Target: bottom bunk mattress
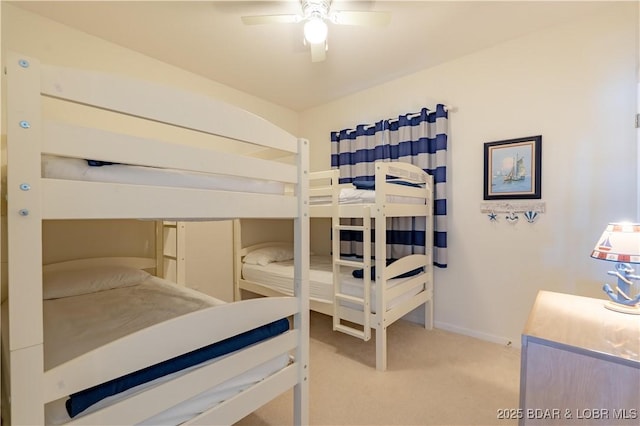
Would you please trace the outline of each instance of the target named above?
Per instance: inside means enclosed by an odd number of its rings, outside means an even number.
[[[244,279],[273,289],[288,296],[293,294],[294,261],[290,259],[279,261],[252,263],[244,262],[242,266],[242,275]],[[311,255],[309,276],[310,296],[311,300],[326,303],[333,303],[333,274],[332,257],[325,255]],[[343,293],[356,297],[362,297],[364,292],[364,279],[354,277],[354,270],[358,276],[358,268],[347,266],[340,266],[340,280]],[[418,283],[392,300],[387,300],[387,311],[421,292],[424,288],[423,283]],[[405,282],[409,277],[388,280],[386,289],[390,289]],[[374,281],[371,281],[371,300],[372,312],[375,313],[376,299]]]
[[[155,324],[196,310],[224,304],[225,302],[156,277],[138,269],[112,266],[48,272],[43,276],[44,356],[45,371],[109,342]],[[45,408],[46,424],[62,424],[92,412],[227,356],[236,350],[289,330],[288,319],[282,319],[180,356],[113,380],[50,403]],[[283,354],[191,399],[169,409],[147,420],[144,424],[179,424],[197,415],[289,364],[289,355]],[[8,341],[4,341],[6,332],[3,336],[3,357],[7,356]],[[3,302],[3,321],[6,321],[7,307]],[[168,345],[172,336],[167,336]]]

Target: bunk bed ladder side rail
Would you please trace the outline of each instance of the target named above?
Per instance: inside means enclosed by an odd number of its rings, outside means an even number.
[[[298,381],[294,388],[294,424],[300,426],[309,424],[309,382],[308,377],[309,373],[310,307],[309,303],[310,297],[309,281],[310,255],[310,235],[309,230],[310,226],[309,209],[309,141],[305,139],[298,139],[298,171],[296,192],[298,205],[297,215],[294,221],[294,251],[296,255],[294,261],[294,295],[298,300],[298,311],[294,316],[294,329],[299,332],[299,339],[295,354],[295,361],[298,365]]]
[[[42,222],[40,165],[40,148],[42,141],[42,114],[40,100],[40,64],[33,59],[9,53],[7,65],[7,159],[8,233],[9,337],[9,372],[5,372],[10,381],[11,419],[12,424],[44,424],[44,402],[42,384],[44,369],[43,341],[42,262]]]
[[[338,184],[336,180],[332,203],[332,260],[334,293],[333,310],[333,330],[341,332],[368,341],[371,337],[371,219],[372,221],[370,206],[363,206],[362,213],[362,225],[342,225],[340,209]],[[341,259],[340,252],[340,233],[343,230],[363,232],[363,258],[361,262]],[[350,266],[363,269],[363,297],[351,296],[343,292],[340,277],[340,266]],[[341,309],[344,302],[362,306],[362,329],[342,323],[345,319]]]

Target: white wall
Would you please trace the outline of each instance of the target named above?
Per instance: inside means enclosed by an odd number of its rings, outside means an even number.
[[[632,124],[635,112],[638,59],[638,4],[629,2],[612,6],[608,11],[510,41],[442,65],[410,75],[305,112],[301,116],[301,133],[311,140],[312,171],[328,168],[330,164],[330,132],[434,105],[436,101],[456,106],[456,110],[450,114],[448,224],[449,267],[435,270],[435,326],[499,342],[519,345],[521,332],[538,289],[601,297],[601,282],[609,278],[606,273],[613,265],[588,257],[608,221],[636,218],[636,132]],[[483,196],[483,143],[542,134],[542,201],[546,202],[547,212],[533,225],[522,219],[515,225],[507,224],[503,217],[493,224],[479,209]]]
[[[228,244],[233,241],[233,230],[232,221],[227,220],[223,221],[197,222],[185,222],[186,233],[185,268],[186,273],[185,280],[188,286],[227,302],[232,302],[234,298],[233,275],[233,256],[232,245]]]

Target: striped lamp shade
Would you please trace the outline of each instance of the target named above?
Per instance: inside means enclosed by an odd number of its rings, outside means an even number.
[[[636,223],[609,223],[592,252],[591,257],[598,259],[616,262],[631,263],[640,263],[640,224]]]

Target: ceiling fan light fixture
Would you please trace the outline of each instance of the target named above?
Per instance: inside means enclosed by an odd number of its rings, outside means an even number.
[[[328,29],[327,25],[322,18],[318,17],[312,17],[305,23],[304,28],[304,36],[307,42],[313,44],[317,44],[322,43],[327,40]]]
[[[242,16],[242,22],[246,25],[250,25],[274,23],[304,23],[303,31],[304,33],[303,42],[310,47],[312,62],[320,62],[325,60],[327,49],[328,23],[339,25],[364,26],[383,26],[388,24],[390,20],[390,12],[337,10],[330,14],[332,0],[298,0],[302,10],[302,14],[266,15]]]

